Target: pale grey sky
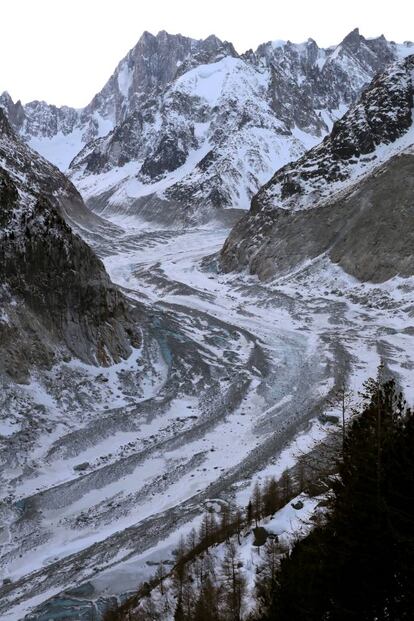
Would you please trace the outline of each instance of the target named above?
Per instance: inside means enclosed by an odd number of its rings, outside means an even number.
[[[0,59],[0,92],[7,89],[14,99],[20,99],[24,102],[34,99],[42,99],[58,105],[84,106],[105,83],[120,60],[136,42],[145,29],[156,34],[160,29],[202,39],[211,33],[233,42],[237,50],[241,52],[267,40],[288,39],[297,43],[313,36],[319,45],[327,46],[339,42],[349,31],[358,26],[363,34],[368,37],[384,34],[389,39],[401,42],[414,39],[414,0],[344,0],[337,2],[330,0],[202,0],[58,0],[8,0],[1,3]]]

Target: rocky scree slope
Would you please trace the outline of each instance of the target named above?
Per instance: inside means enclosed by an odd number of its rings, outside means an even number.
[[[62,214],[70,214],[71,205],[76,212],[86,209],[78,192],[60,171],[28,148],[14,133],[0,109],[0,328],[1,356],[0,369],[19,381],[26,381],[32,365],[49,366],[58,355],[74,355],[84,361],[94,364],[107,365],[129,355],[132,345],[138,345],[139,337],[129,303],[111,282],[101,262],[87,245],[69,227]]]
[[[335,124],[329,137],[297,161],[280,169],[252,200],[250,212],[233,229],[221,253],[221,266],[227,271],[247,268],[262,279],[286,274],[325,253],[348,272],[361,280],[381,282],[395,275],[407,276],[414,274],[414,263],[409,250],[413,241],[414,213],[412,209],[414,158],[412,146],[414,142],[413,117],[413,89],[414,55],[392,65],[372,82],[355,106]]]

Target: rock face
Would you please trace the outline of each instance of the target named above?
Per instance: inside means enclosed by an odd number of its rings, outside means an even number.
[[[57,169],[30,150],[15,134],[0,110],[0,292],[1,304],[0,325],[1,359],[0,368],[19,381],[25,381],[32,365],[43,366],[51,364],[55,356],[72,354],[84,361],[94,364],[106,365],[125,357],[131,352],[131,345],[138,345],[139,339],[132,310],[123,295],[112,285],[101,262],[87,245],[70,229],[62,214],[70,214],[72,206],[76,211],[86,210],[76,189]]]
[[[254,199],[252,207],[253,213],[268,206],[280,205],[284,207],[297,209],[309,206],[332,194],[333,190],[347,184],[351,178],[372,167],[382,155],[380,151],[376,152],[379,146],[394,143],[408,131],[412,124],[412,107],[413,95],[412,72],[414,68],[414,55],[390,66],[388,70],[374,79],[370,86],[362,95],[358,103],[341,119],[334,124],[330,135],[322,143],[298,160],[278,170],[272,178],[260,191]],[[389,154],[385,151],[385,158]]]
[[[155,36],[145,32],[136,45],[120,63],[105,86],[83,110],[59,109],[42,102],[33,102],[24,106],[13,103],[6,93],[0,99],[14,127],[29,144],[64,170],[70,166],[70,175],[93,209],[128,213],[162,221],[201,222],[222,216],[225,209],[248,209],[252,197],[277,169],[298,157],[321,140],[379,70],[413,50],[412,44],[398,45],[383,38],[367,40],[355,29],[336,47],[322,49],[311,39],[302,44],[271,42],[261,45],[257,50],[238,55],[231,44],[212,36],[200,41],[162,31]]]
[[[128,115],[141,107],[144,97],[161,91],[179,75],[197,65],[215,62],[225,56],[236,56],[236,52],[230,43],[220,41],[217,37],[211,36],[204,40],[196,40],[180,35],[171,35],[163,30],[156,36],[144,31],[137,44],[118,65],[114,73],[100,93],[96,95],[84,111],[85,115],[99,114],[104,118],[110,118],[115,125],[125,120]]]
[[[372,82],[359,101],[333,128],[330,136],[296,162],[281,168],[253,199],[250,212],[235,227],[226,242],[221,254],[221,263],[224,270],[247,269],[263,279],[286,274],[325,253],[349,273],[363,281],[382,282],[396,275],[407,276],[414,273],[414,262],[409,250],[413,240],[414,215],[412,208],[414,161],[413,147],[414,135],[412,115],[414,56],[395,64]]]

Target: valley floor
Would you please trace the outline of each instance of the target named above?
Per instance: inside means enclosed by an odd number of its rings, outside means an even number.
[[[327,431],[316,419],[325,411],[336,409],[326,403],[345,378],[356,402],[364,380],[375,373],[381,357],[406,390],[409,400],[413,399],[414,280],[396,279],[382,286],[361,285],[322,257],[289,277],[265,284],[245,274],[220,274],[216,256],[229,232],[220,225],[188,230],[156,229],[133,219],[117,220],[119,231],[115,240],[113,234],[96,238],[93,242],[111,277],[143,311],[142,330],[143,344],[127,361],[104,370],[70,361],[34,378],[29,386],[5,385],[1,396],[0,447],[2,488],[0,546],[0,570],[6,580],[0,601],[0,617],[6,619],[49,619],[70,602],[84,619],[96,619],[110,597],[123,595],[153,573],[155,560],[168,559],[180,535],[199,522],[204,506],[218,497],[245,503],[256,477],[279,473],[294,462],[297,452],[309,450]],[[45,601],[64,590],[67,594],[51,602]]]

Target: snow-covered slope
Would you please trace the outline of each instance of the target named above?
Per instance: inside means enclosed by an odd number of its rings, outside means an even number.
[[[258,474],[264,478],[311,447],[327,431],[315,420],[323,413],[339,414],[330,404],[339,387],[346,383],[356,401],[364,380],[374,374],[381,358],[412,398],[414,278],[396,278],[379,285],[359,281],[348,273],[366,277],[412,273],[414,157],[408,148],[385,162],[376,157],[374,174],[355,179],[352,165],[404,140],[410,74],[403,63],[377,83],[392,87],[378,88],[380,121],[372,136],[373,153],[347,158],[327,148],[327,171],[344,170],[349,179],[332,203],[297,210],[270,206],[251,215],[229,238],[226,268],[247,266],[262,277],[289,272],[271,283],[262,283],[254,276],[217,270],[216,257],[229,230],[214,222],[203,228],[158,227],[129,217],[112,231],[90,218],[73,185],[8,130],[1,142],[0,218],[7,233],[0,248],[19,261],[7,261],[7,287],[27,284],[25,305],[16,305],[16,296],[1,299],[0,344],[7,349],[0,366],[17,350],[14,374],[30,355],[30,384],[20,385],[6,373],[0,394],[0,581],[0,614],[2,619],[77,617],[92,621],[101,618],[106,605],[150,577],[152,562],[168,557],[179,536],[198,519],[206,503],[240,497]],[[314,44],[269,44],[269,61],[264,54],[238,56],[230,50],[186,57],[182,62],[172,55],[171,74],[159,74],[160,86],[141,96],[139,108],[125,117],[109,135],[91,143],[76,160],[74,174],[101,210],[117,219],[117,210],[149,191],[153,196],[145,206],[186,215],[190,199],[196,207],[190,218],[197,219],[206,199],[225,207],[223,196],[245,201],[263,176],[292,156],[291,146],[310,147],[355,96],[346,94],[354,77],[350,69],[337,83],[338,99],[330,101],[315,92],[307,110],[295,100],[329,60],[363,66],[367,76],[377,69],[366,60],[388,49],[402,55],[408,48],[363,41],[355,32],[356,52],[315,49]],[[76,346],[100,334],[116,345],[119,334],[112,321],[113,288],[100,290],[102,266],[80,240],[66,229],[59,213],[78,222],[82,211],[86,232],[111,277],[130,297],[122,303],[141,307],[139,348],[115,365],[97,368],[92,346],[81,361],[44,355],[51,334],[38,323],[54,320]],[[335,144],[362,143],[352,120],[376,109],[369,91],[343,122]],[[21,197],[34,204],[40,191],[48,199],[30,212]],[[129,72],[121,72],[121,91],[129,93]],[[101,333],[89,317],[95,313],[104,320]],[[76,288],[77,275],[86,273],[85,287]],[[281,54],[276,80],[272,53]],[[16,105],[8,113],[17,120],[22,112]],[[293,517],[290,508],[273,527]],[[294,75],[297,86],[283,103]],[[131,326],[121,320],[126,341]],[[322,165],[314,178],[323,185]],[[42,304],[40,316],[28,303]],[[92,236],[95,225],[103,228]]]
[[[67,169],[72,159],[76,155],[86,142],[96,137],[107,134],[114,126],[113,118],[103,117],[98,110],[89,112],[78,110],[65,106],[59,108],[42,101],[33,101],[23,106],[20,101],[14,103],[9,94],[5,91],[0,97],[0,105],[5,111],[14,130],[35,150],[58,167],[63,171]]]
[[[38,380],[36,405],[26,406],[29,388],[8,395],[11,410],[4,423],[0,445],[7,464],[0,472],[5,497],[3,543],[0,571],[13,582],[0,589],[0,615],[13,621],[31,610],[30,619],[56,618],[67,613],[89,621],[101,619],[105,606],[152,576],[155,562],[169,557],[181,534],[186,534],[208,503],[237,497],[239,504],[246,505],[250,493],[243,494],[258,474],[262,480],[294,465],[296,458],[309,450],[327,432],[316,420],[311,426],[305,423],[323,412],[339,416],[338,406],[326,406],[325,400],[345,381],[357,404],[364,379],[374,375],[381,357],[408,392],[409,403],[413,400],[412,310],[414,301],[414,279],[396,279],[382,287],[360,283],[330,263],[323,277],[313,264],[298,276],[268,285],[244,274],[216,274],[211,253],[220,249],[227,231],[194,228],[184,231],[143,228],[129,219],[121,236],[107,238],[98,249],[113,280],[148,305],[151,333],[145,327],[143,349],[112,369],[99,369],[65,363]],[[142,385],[143,370],[150,380]],[[290,444],[298,430],[304,431]],[[40,397],[42,417],[38,417]]]
[[[399,45],[389,42],[382,36],[375,39],[366,39],[355,28],[338,46],[321,50],[313,39],[298,45],[287,42],[271,42],[261,45],[255,53],[246,55],[255,66],[265,66],[270,68],[273,104],[276,114],[290,125],[294,123],[304,130],[314,133],[324,121],[330,127],[336,118],[332,111],[343,111],[355,101],[364,86],[368,84],[376,73],[410,49],[410,45]]]
[[[410,202],[413,189],[412,185],[414,160],[412,146],[414,142],[413,109],[413,92],[414,56],[410,56],[392,65],[372,82],[359,101],[344,117],[335,124],[329,137],[297,161],[281,168],[253,199],[250,212],[237,225],[226,242],[222,252],[222,265],[226,270],[249,266],[250,271],[264,278],[289,272],[307,261],[325,253],[354,275],[363,280],[383,281],[397,274],[405,276],[413,274],[414,265],[404,249],[411,247],[414,222]]]
[[[254,201],[253,212],[260,204],[260,210],[268,206],[278,206],[288,209],[301,209],[317,204],[352,181],[370,171],[380,163],[414,142],[414,133],[412,120],[414,55],[390,66],[385,73],[381,74],[375,79],[356,105],[340,120],[336,122],[329,137],[299,160],[281,168],[258,194]]]
[[[318,140],[305,134],[297,139],[274,114],[267,96],[268,84],[268,73],[258,71],[240,59],[227,56],[218,62],[194,68],[178,78],[159,96],[150,100],[137,112],[121,124],[106,138],[89,144],[72,163],[70,171],[73,181],[95,208],[104,207],[104,214],[118,209],[128,213],[139,213],[151,218],[167,221],[174,218],[208,220],[219,208],[230,207],[247,208],[252,196],[269,177],[277,165],[297,158],[304,151],[303,140],[314,143]]]

